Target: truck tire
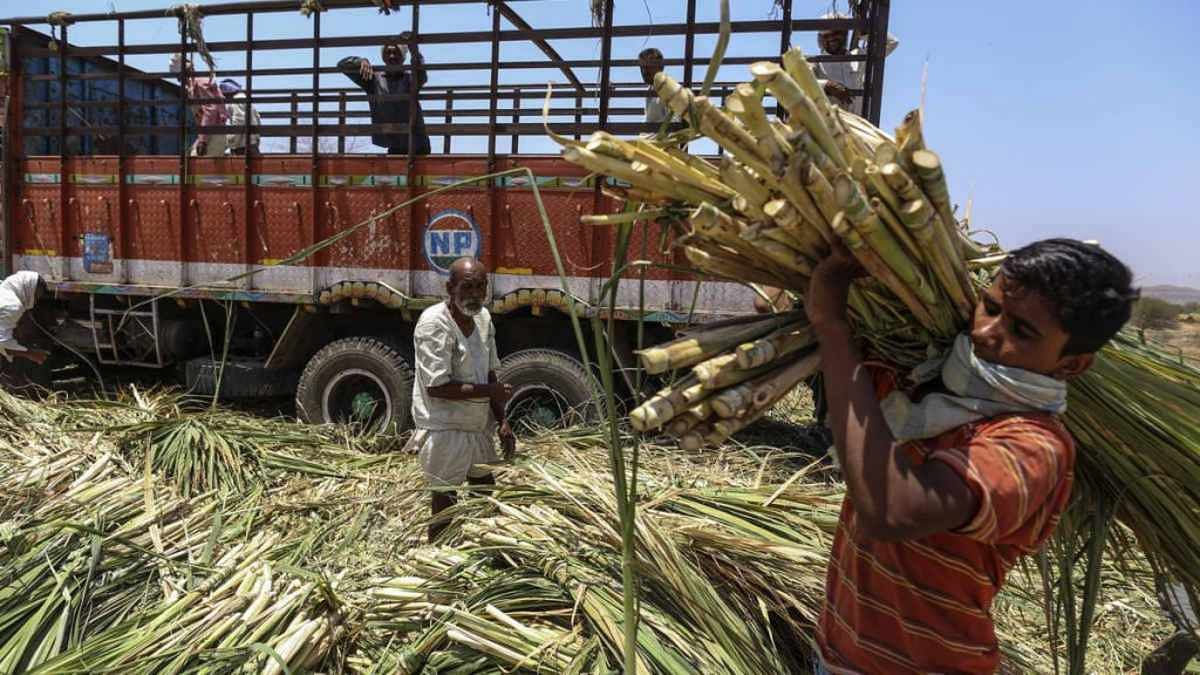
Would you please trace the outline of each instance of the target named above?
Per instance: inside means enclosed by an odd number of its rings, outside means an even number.
[[[39,398],[52,387],[52,368],[49,360],[43,364],[37,364],[23,358],[13,357],[12,361],[7,362],[0,359],[0,387],[11,393]]]
[[[511,354],[502,360],[498,376],[502,382],[512,385],[514,391],[506,407],[506,416],[514,429],[527,431],[540,428],[560,428],[599,419],[604,393],[596,377],[589,373],[577,359],[562,352],[544,349],[528,349]]]
[[[186,361],[184,371],[185,386],[194,394],[211,395],[216,392],[218,376],[220,376],[220,398],[229,399],[267,398],[285,396],[295,391],[298,375],[295,370],[265,369],[263,359],[240,357],[227,357],[223,371],[220,361],[211,357],[201,357]]]
[[[296,409],[301,418],[310,423],[356,423],[372,431],[391,429],[402,432],[410,425],[413,372],[408,362],[395,347],[384,340],[372,337],[350,337],[331,342],[316,353],[305,366],[296,391]]]

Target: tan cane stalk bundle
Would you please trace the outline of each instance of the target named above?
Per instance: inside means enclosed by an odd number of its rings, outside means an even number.
[[[941,159],[927,146],[921,111],[910,112],[892,136],[829,102],[800,50],[792,48],[779,63],[761,62],[749,66],[754,81],[736,88],[724,111],[660,72],[653,87],[675,114],[696,132],[715,142],[725,153],[718,162],[693,156],[679,172],[645,178],[618,156],[584,163],[570,146],[563,153],[567,159],[626,180],[675,214],[692,213],[680,223],[686,234],[676,242],[700,276],[782,288],[801,303],[813,268],[837,239],[844,243],[869,274],[854,283],[849,300],[850,321],[869,358],[890,363],[903,371],[940,352],[969,324],[980,292],[1004,257],[1000,248],[974,242],[957,219]],[[1117,519],[1128,525],[1150,558],[1195,587],[1200,582],[1200,428],[1195,392],[1200,389],[1200,373],[1123,337],[1102,352],[1094,369],[1072,384],[1066,423],[1080,443],[1079,477],[1094,493],[1113,496]],[[679,405],[652,412],[653,400],[630,414],[636,429],[674,434],[685,449],[719,442],[754,418],[775,395],[762,390],[768,371],[798,370],[813,347],[800,318],[751,336],[762,320],[746,320],[741,334],[727,326],[694,331],[682,361],[648,349],[642,363],[651,372],[678,371],[660,397],[680,399]],[[704,392],[702,416],[681,417],[702,399],[684,399],[683,391]],[[728,189],[694,189],[702,178],[723,183]],[[787,113],[784,119],[769,119],[776,102]]]

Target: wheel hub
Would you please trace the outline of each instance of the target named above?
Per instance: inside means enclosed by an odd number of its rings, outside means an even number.
[[[322,396],[325,420],[340,423],[348,423],[370,431],[378,431],[386,428],[393,418],[393,407],[390,394],[382,379],[375,374],[364,369],[352,368],[341,371],[327,383]]]

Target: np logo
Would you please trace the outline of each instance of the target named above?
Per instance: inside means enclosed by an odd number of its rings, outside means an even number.
[[[469,213],[455,209],[445,209],[434,214],[428,224],[424,236],[424,249],[427,260],[432,268],[443,274],[448,274],[450,265],[459,258],[466,256],[479,257],[482,250],[482,236],[478,226]]]

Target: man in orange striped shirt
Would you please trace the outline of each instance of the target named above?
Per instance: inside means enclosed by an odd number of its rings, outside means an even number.
[[[847,491],[827,575],[827,597],[818,628],[819,673],[986,673],[996,671],[1000,659],[990,611],[992,600],[1018,557],[1036,551],[1052,532],[1070,496],[1075,458],[1074,443],[1057,418],[1066,408],[1066,381],[1086,371],[1098,350],[1127,322],[1135,297],[1130,269],[1098,246],[1068,239],[1051,239],[1012,251],[976,306],[970,331],[960,336],[948,356],[913,371],[925,385],[899,392],[891,375],[867,372],[846,320],[846,300],[852,280],[860,272],[849,253],[840,247],[814,270],[805,308],[819,342],[831,425]]]

